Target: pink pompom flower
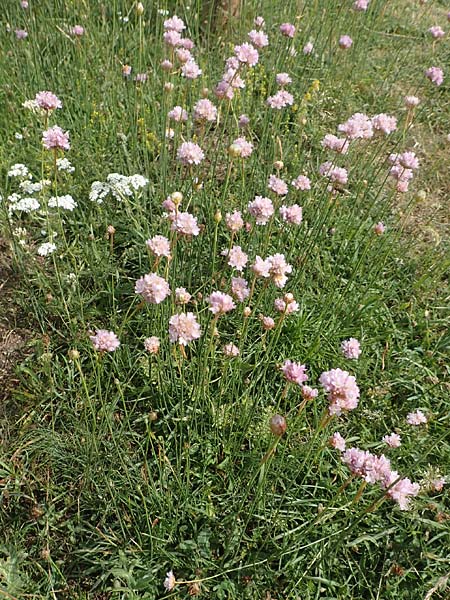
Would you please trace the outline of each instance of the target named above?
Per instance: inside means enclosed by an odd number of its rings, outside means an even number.
[[[168,239],[164,236],[160,235],[157,235],[152,238],[146,241],[146,245],[153,254],[158,257],[163,257],[171,258],[170,247],[170,243]]]
[[[439,87],[443,82],[444,80],[444,76],[443,71],[440,67],[432,67],[428,68],[425,72],[426,77],[434,84]]]
[[[292,94],[283,89],[281,89],[273,96],[268,97],[266,102],[269,107],[278,110],[280,110],[288,106],[293,105],[294,99]]]
[[[80,25],[74,25],[70,30],[71,35],[76,36],[74,37],[79,37],[83,36],[85,32],[84,28]]]
[[[312,52],[314,48],[314,47],[312,42],[308,42],[304,45],[303,50],[303,54],[306,55],[310,55]]]
[[[229,343],[224,346],[223,345],[222,351],[225,356],[229,358],[233,358],[238,356],[240,352],[239,353],[239,349],[235,344],[231,343]]]
[[[337,368],[321,374],[319,381],[327,394],[328,399],[330,403],[329,410],[330,415],[341,415],[343,411],[347,411],[355,409],[358,404],[360,392],[354,376],[351,376],[348,372]]]
[[[244,278],[240,277],[232,277],[231,284],[231,289],[232,293],[236,300],[243,303],[245,299],[249,297],[250,293],[248,286],[248,282]]]
[[[246,64],[247,66],[252,67],[257,64],[259,59],[259,55],[257,50],[252,44],[246,43],[241,44],[243,45],[235,45],[234,50],[235,54],[240,63]]]
[[[348,49],[352,46],[353,42],[353,41],[351,37],[347,35],[344,35],[340,37],[339,42],[339,47],[342,49]]]
[[[373,229],[375,234],[379,236],[383,234],[384,233],[386,228],[385,227],[384,223],[380,221],[381,222],[379,222],[375,224]]]
[[[235,139],[229,148],[229,152],[231,156],[236,157],[243,158],[247,158],[252,155],[253,149],[253,144],[245,139],[245,137],[240,137]]]
[[[340,154],[347,154],[349,147],[349,141],[344,138],[339,138],[332,134],[326,134],[321,143],[322,147],[329,149],[336,152]]]
[[[203,98],[196,103],[194,107],[194,120],[198,121],[202,121],[213,122],[217,120],[217,109],[211,101],[207,98]]]
[[[61,127],[56,125],[43,132],[42,137],[43,144],[46,149],[51,150],[69,150],[70,148],[69,136],[69,132],[63,131]]]
[[[235,211],[232,213],[226,213],[225,220],[226,225],[229,230],[233,233],[240,231],[244,226],[244,222],[240,211]]]
[[[215,315],[219,316],[224,314],[233,310],[236,306],[231,297],[227,294],[219,291],[216,291],[211,293],[211,294],[207,300],[209,304],[209,310]]]
[[[299,363],[294,362],[290,360],[286,360],[282,365],[281,370],[288,382],[294,383],[300,386],[308,379],[306,372],[306,366]]]
[[[145,339],[144,342],[144,346],[146,351],[151,354],[156,354],[159,352],[160,346],[160,340],[159,338],[155,336],[151,336],[151,337]]]
[[[274,175],[269,175],[268,188],[276,194],[282,196],[286,195],[288,192],[288,187],[286,183],[282,179],[277,177]]]
[[[251,44],[257,48],[261,49],[268,46],[269,42],[268,37],[266,33],[260,30],[259,31],[255,30],[251,30],[248,34],[248,38],[250,39]]]
[[[183,142],[177,151],[177,159],[184,165],[199,165],[203,161],[205,157],[203,152],[199,145],[193,142]]]
[[[353,338],[349,338],[348,340],[344,340],[341,345],[341,350],[345,358],[354,360],[358,359],[361,353],[360,343],[357,339]]]
[[[274,208],[272,202],[269,198],[258,196],[256,196],[254,200],[248,204],[248,210],[251,215],[255,218],[257,225],[265,225],[270,219],[274,213]]]
[[[38,107],[46,111],[52,111],[56,109],[62,109],[62,103],[56,95],[49,91],[41,91],[36,94],[35,101]]]
[[[405,96],[404,100],[405,104],[408,108],[413,108],[419,105],[420,101],[421,100],[417,97],[412,95],[407,95],[409,96]]]
[[[331,437],[329,441],[330,446],[342,452],[346,451],[346,442],[342,435],[338,432],[335,432]]]
[[[311,189],[311,182],[309,178],[304,175],[300,175],[290,183],[296,189],[300,191],[307,191]]]
[[[386,135],[388,135],[397,129],[397,120],[394,116],[390,116],[383,113],[379,113],[381,114],[376,115],[371,119],[373,128],[376,131],[378,131]]]
[[[400,447],[401,443],[401,438],[400,434],[392,433],[388,435],[385,435],[382,439],[385,444],[392,448],[396,448]]]
[[[166,280],[155,273],[151,273],[145,275],[135,282],[135,294],[141,294],[146,303],[159,304],[170,294],[170,287]]]
[[[176,15],[174,15],[174,16],[164,21],[163,27],[164,26],[165,31],[171,30],[176,31],[180,34],[186,27],[182,19],[180,18]]]
[[[433,26],[428,29],[428,31],[432,36],[435,39],[440,39],[444,37],[445,35],[445,31],[439,26]]]
[[[15,32],[16,37],[18,40],[22,40],[27,38],[28,36],[28,32],[25,30],[20,29],[16,29]]]
[[[196,316],[191,312],[173,315],[169,321],[169,337],[171,344],[176,342],[179,344],[185,346],[196,339],[199,339],[201,335],[201,328],[197,321]]]
[[[296,29],[294,25],[290,23],[284,23],[282,24],[281,24],[279,29],[281,34],[285,36],[286,37],[293,38],[295,35]]]
[[[95,335],[90,336],[94,349],[101,352],[113,352],[120,346],[120,342],[116,334],[112,331],[100,329],[95,331]]]
[[[345,122],[338,125],[338,131],[344,133],[346,137],[351,140],[360,138],[365,139],[370,139],[373,135],[373,127],[371,119],[366,115],[362,113],[355,113]]]
[[[180,106],[175,106],[173,109],[168,112],[168,118],[172,120],[177,122],[186,121],[188,120],[188,115],[187,111]]]
[[[426,424],[428,420],[426,416],[421,410],[418,409],[414,412],[412,412],[407,415],[406,420],[409,425],[418,426],[424,424]]]
[[[302,207],[297,204],[292,205],[288,207],[289,206],[282,205],[279,210],[282,220],[287,223],[295,225],[301,225],[303,217],[302,211]]]

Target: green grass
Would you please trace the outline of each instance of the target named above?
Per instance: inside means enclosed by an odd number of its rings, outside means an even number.
[[[20,283],[16,301],[34,330],[30,355],[15,369],[19,382],[7,403],[0,450],[0,598],[136,599],[201,597],[239,599],[417,600],[437,585],[432,600],[448,598],[450,492],[430,492],[429,481],[449,474],[448,269],[444,208],[449,125],[448,76],[438,88],[422,75],[431,64],[446,68],[449,40],[433,43],[426,29],[439,22],[446,29],[445,3],[371,2],[367,14],[351,10],[351,2],[247,3],[240,18],[215,34],[199,3],[166,3],[160,7],[185,18],[203,76],[191,83],[158,67],[167,52],[162,43],[164,17],[147,4],[141,21],[130,3],[31,1],[27,12],[11,1],[4,14],[0,66],[3,146],[0,151],[2,235],[9,240]],[[282,252],[293,269],[283,290],[257,282],[250,317],[243,317],[243,304],[214,323],[205,298],[214,290],[229,291],[231,272],[220,252],[232,243],[222,213],[245,209],[257,194],[275,197],[266,187],[276,159],[285,163],[279,175],[288,183],[303,171],[313,180],[311,192],[290,191],[284,202],[303,206],[302,226],[284,227],[277,216],[270,225],[239,233],[234,240],[251,258]],[[172,290],[183,285],[194,296],[187,309],[197,314],[203,337],[187,346],[185,359],[168,337],[168,320],[177,310],[173,298],[140,308],[134,281],[152,269],[144,241],[156,234],[171,236],[160,202],[175,190],[184,194],[182,209],[195,213],[202,230],[198,237],[177,240],[167,277]],[[422,484],[408,511],[402,511],[373,484],[358,499],[359,480],[348,481],[349,471],[326,441],[338,430],[352,446],[388,455],[399,474]],[[292,384],[287,390],[279,367],[287,358],[307,365],[310,386],[317,386],[321,372],[340,367],[355,375],[362,394],[358,408],[320,427],[328,404],[323,391],[298,414],[302,394]],[[211,94],[235,45],[244,42],[256,14],[263,14],[271,45],[260,53],[260,64],[243,74],[247,86],[228,105]],[[64,106],[49,118],[70,133],[73,174],[55,173],[52,153],[42,150],[43,119],[20,106],[45,88],[57,94]],[[321,148],[321,140],[355,112],[394,114],[399,129],[388,137],[352,142],[348,155],[335,157]],[[8,215],[8,197],[19,183],[6,175],[13,163],[25,163],[36,180],[47,177],[52,184],[37,195],[45,208],[50,195],[72,194],[78,205],[73,212],[49,210]],[[191,123],[173,125],[174,141],[165,139],[168,111],[177,104],[191,111],[205,86],[219,110],[219,124],[200,130]],[[98,204],[89,200],[91,185],[113,173],[145,175],[150,182],[140,193]],[[406,194],[394,193],[386,156],[406,150],[414,150],[422,163]],[[276,91],[275,73],[290,73],[295,105],[280,112],[266,108],[265,99]],[[317,170],[328,159],[349,170],[349,183],[332,198]],[[244,112],[251,118],[245,135],[255,150],[244,163],[229,158],[228,145],[241,134],[236,119]],[[205,162],[190,171],[180,166],[174,155],[182,140],[197,140],[206,154]],[[96,354],[88,337],[97,327],[116,331],[122,344],[114,353]],[[280,321],[273,301],[287,291],[295,295],[300,311]],[[345,360],[339,348],[342,340],[356,336],[364,351],[358,361]],[[405,127],[404,95],[421,97],[412,125]],[[268,426],[272,414],[286,416],[287,434],[275,439]],[[428,415],[427,426],[407,426],[406,414],[419,408]],[[277,32],[283,21],[295,22],[299,31],[291,44]],[[162,338],[158,356],[147,355],[142,341],[151,334]],[[381,438],[395,430],[403,436],[400,449],[386,449]],[[58,249],[50,257],[38,257],[37,246],[52,238]],[[238,358],[225,359],[220,348],[231,341],[241,348]],[[163,590],[164,575],[172,568],[176,578],[181,583],[168,593]],[[259,313],[277,318],[276,329],[263,334]],[[350,34],[355,43],[348,52],[336,49],[341,34]],[[66,33],[77,22],[87,30],[79,41]],[[381,219],[386,225],[386,234],[376,237],[372,228]],[[27,28],[29,38],[17,42],[13,29]],[[315,54],[305,57],[302,47],[312,39]],[[133,75],[146,71],[148,82],[136,85]],[[134,67],[130,79],[122,77],[122,64]],[[108,239],[107,226],[115,226],[114,240]],[[171,80],[175,87],[168,93],[163,84]],[[165,276],[164,258],[157,272]]]

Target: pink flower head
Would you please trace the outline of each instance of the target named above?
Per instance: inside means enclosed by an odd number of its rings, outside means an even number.
[[[430,483],[431,490],[437,492],[441,492],[444,486],[447,482],[446,478],[444,477],[440,477],[433,479]]]
[[[287,263],[283,254],[277,253],[276,255],[270,256],[266,259],[266,262],[269,266],[269,275],[276,287],[283,288],[287,282],[287,278],[286,274],[290,274],[292,271],[292,266]]]
[[[216,291],[211,294],[207,300],[210,305],[209,310],[215,315],[222,315],[233,310],[236,306],[234,303],[232,298],[228,294],[218,291]]]
[[[84,35],[85,31],[83,27],[79,25],[76,25],[72,27],[70,31],[71,35],[78,37],[80,37]]]
[[[254,67],[258,63],[259,55],[257,50],[252,44],[246,43],[241,44],[243,45],[237,45],[234,47],[234,51],[237,58],[241,63],[246,64],[250,67]]]
[[[261,49],[269,45],[268,37],[266,33],[260,30],[259,31],[255,30],[251,30],[248,34],[251,43],[257,48]]]
[[[351,472],[355,475],[363,477],[366,472],[366,461],[372,457],[370,452],[361,450],[361,449],[352,447],[344,451],[341,457],[342,462],[347,465]]]
[[[360,343],[357,339],[353,338],[349,338],[349,339],[342,342],[341,346],[341,350],[345,358],[350,359],[358,359],[361,353]]]
[[[355,0],[354,5],[353,3],[353,8],[355,11],[359,11],[363,12],[367,10],[370,0]]]
[[[29,5],[28,0],[21,0],[21,7],[24,9],[28,9]]]
[[[329,178],[332,183],[336,185],[341,186],[345,185],[348,181],[348,174],[345,168],[338,167],[329,161],[328,161],[319,166],[319,171],[320,175],[324,176]]]
[[[283,313],[286,315],[292,314],[298,311],[299,307],[298,303],[294,300],[288,301],[284,298],[277,298],[274,302],[274,307],[277,312]]]
[[[367,139],[371,138],[373,135],[373,128],[371,120],[368,116],[362,113],[355,113],[344,123],[338,125],[338,130],[346,135],[346,137],[351,140],[360,138]]]
[[[303,214],[302,216],[302,207],[297,204],[292,204],[294,205],[288,207],[284,205],[280,207],[279,211],[281,217],[283,221],[290,224],[299,225],[302,223]]]
[[[283,89],[281,89],[273,96],[268,97],[266,102],[269,107],[275,109],[280,110],[285,107],[293,105],[294,99],[290,93]]]
[[[240,302],[242,302],[249,297],[250,291],[248,287],[248,282],[244,279],[240,277],[233,277],[231,281],[231,288],[233,296]]]
[[[287,37],[292,38],[294,37],[296,30],[295,26],[293,24],[289,23],[284,23],[282,24],[281,24],[279,29],[281,34]]]
[[[339,47],[342,49],[348,49],[352,46],[353,42],[353,41],[351,37],[347,35],[344,35],[340,37],[339,42]]]
[[[138,83],[144,83],[147,81],[148,77],[147,73],[137,73],[135,77],[134,76],[134,81],[136,81]]]
[[[430,33],[434,39],[439,39],[445,36],[445,31],[439,26],[433,26],[428,29],[429,34]]]
[[[418,97],[411,95],[404,97],[404,100],[405,104],[408,108],[412,108],[418,106],[420,102],[420,100]]]
[[[380,221],[374,225],[374,233],[377,235],[382,235],[385,231],[385,227],[384,223]]]
[[[344,411],[354,410],[357,407],[360,393],[354,376],[352,376],[347,372],[338,368],[322,373],[319,380],[327,395],[330,403],[329,410],[331,415],[335,414],[339,416]]]
[[[194,107],[194,120],[199,121],[204,121],[213,122],[217,120],[217,109],[209,99],[205,98],[199,100]]]
[[[418,409],[414,412],[408,414],[406,418],[406,420],[409,425],[418,426],[427,423],[428,419],[422,411]]]
[[[348,152],[349,144],[348,140],[344,138],[339,138],[332,134],[326,134],[321,143],[322,147],[329,149],[341,154],[345,154]]]
[[[227,227],[231,232],[235,233],[242,229],[244,225],[244,222],[240,211],[235,211],[232,213],[226,213],[225,222]]]
[[[253,144],[245,139],[245,137],[240,137],[235,139],[231,145],[229,151],[232,156],[243,158],[248,158],[252,154],[253,150]]]
[[[184,78],[193,80],[198,78],[202,73],[202,71],[194,60],[189,60],[182,66],[181,73]]]
[[[47,111],[51,111],[62,108],[62,103],[56,95],[49,91],[41,91],[36,94],[35,101],[38,107],[42,109]]]
[[[239,349],[235,344],[231,343],[225,345],[222,349],[223,354],[226,356],[230,358],[236,357],[240,354]]]
[[[182,235],[189,236],[195,236],[199,235],[200,231],[197,221],[196,217],[191,214],[187,212],[178,212],[174,217],[172,221],[171,230],[176,232]]]
[[[396,448],[400,447],[401,443],[401,436],[395,433],[391,433],[390,435],[385,435],[382,439],[385,444],[392,448]]]
[[[248,204],[248,210],[251,215],[255,218],[257,225],[265,225],[270,219],[274,213],[274,208],[272,202],[269,198],[258,196],[256,196],[254,200]]]
[[[302,191],[306,191],[311,189],[311,183],[310,179],[306,176],[302,175],[299,175],[298,177],[291,182],[291,185],[298,190]]]
[[[180,44],[181,38],[181,34],[178,32],[174,30],[168,30],[164,32],[163,37],[165,43],[170,46],[175,47]]]
[[[192,297],[191,295],[185,288],[181,287],[175,289],[175,300],[176,304],[183,305],[188,304]]]
[[[43,132],[42,137],[44,147],[49,150],[57,150],[55,149],[70,150],[69,132],[64,132],[61,127],[56,125]]]
[[[275,323],[274,319],[272,317],[260,315],[260,319],[264,330],[266,331],[274,329],[276,324]]]
[[[383,487],[387,490],[387,495],[398,503],[400,510],[407,510],[409,507],[410,497],[416,497],[420,490],[420,486],[416,483],[412,483],[409,478],[404,478],[397,481],[399,478],[399,474],[395,471],[391,471],[383,483]],[[398,482],[393,485],[395,481]]]
[[[263,17],[259,16],[258,16],[254,18],[254,23],[256,27],[261,28],[265,26],[265,21]]]
[[[295,383],[300,386],[309,378],[306,374],[306,366],[299,363],[294,362],[290,360],[286,360],[281,368],[281,370],[287,380],[292,383]]]
[[[186,121],[188,120],[188,115],[187,111],[180,106],[175,106],[172,110],[168,112],[168,118],[172,120],[177,122]]]
[[[317,398],[319,391],[315,388],[313,388],[307,385],[303,385],[301,389],[302,396],[304,400],[312,400],[316,398]]]
[[[162,61],[161,61],[160,65],[163,71],[169,71],[173,69],[173,64],[170,60],[166,59]]]
[[[159,350],[160,346],[160,340],[157,336],[152,336],[144,340],[144,344],[145,350],[151,354],[157,354]]]
[[[178,342],[179,344],[184,346],[196,339],[200,338],[201,334],[200,326],[197,321],[196,316],[191,312],[173,315],[169,321],[169,338],[172,343]]]
[[[115,333],[111,331],[101,329],[96,331],[95,335],[90,336],[94,349],[101,352],[113,352],[119,347],[120,343]]]
[[[166,280],[155,273],[151,273],[145,275],[135,282],[135,294],[141,294],[145,302],[153,304],[160,304],[170,293],[169,285]]]
[[[28,32],[25,30],[20,29],[16,29],[15,32],[16,37],[18,40],[22,40],[28,37]]]
[[[176,15],[174,15],[174,16],[164,21],[164,28],[166,31],[169,30],[177,31],[177,32],[181,33],[186,27],[182,19],[180,18]]]
[[[255,261],[251,268],[257,277],[268,278],[270,274],[270,262],[268,259],[264,260],[258,255],[255,257]]]
[[[190,60],[194,60],[190,51],[184,48],[181,47],[176,50],[176,56],[179,61],[184,64],[185,63]]]
[[[339,432],[335,432],[332,436],[329,441],[329,444],[334,448],[342,452],[346,451],[346,442],[345,440]]]
[[[246,265],[248,261],[248,255],[244,252],[240,246],[233,246],[229,252],[225,251],[228,256],[228,265],[234,268],[238,271],[242,271]]]
[[[152,253],[156,256],[161,257],[163,256],[169,258],[171,257],[170,250],[170,245],[169,240],[165,237],[161,235],[157,235],[152,238],[146,241],[146,245]]]
[[[166,573],[166,577],[163,583],[163,585],[166,591],[170,591],[173,590],[176,584],[176,579],[172,570],[170,570],[170,571]]]
[[[425,74],[428,79],[434,84],[439,87],[443,82],[444,78],[443,70],[437,67],[433,66],[426,70]]]
[[[292,80],[288,73],[278,73],[276,76],[276,84],[282,87],[292,83]]]
[[[195,143],[191,142],[183,142],[177,151],[177,159],[184,165],[199,165],[203,161],[205,157],[203,152],[199,145]]]
[[[278,195],[286,195],[288,192],[288,187],[286,183],[281,179],[279,178],[274,175],[270,175],[269,177],[268,188],[272,191]]]
[[[303,53],[304,55],[308,55],[312,53],[314,47],[312,42],[308,42],[304,45],[303,49]]]
[[[391,116],[382,113],[377,115],[371,118],[373,129],[387,135],[391,133],[397,129],[397,120],[395,117]]]

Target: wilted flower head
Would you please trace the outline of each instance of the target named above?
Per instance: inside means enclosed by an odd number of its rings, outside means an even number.
[[[351,37],[347,35],[344,35],[340,37],[339,42],[339,47],[342,49],[347,49],[351,47],[353,43],[353,41]]]
[[[424,413],[420,410],[418,409],[414,412],[412,412],[407,415],[406,420],[409,425],[417,426],[423,424],[427,423],[428,420]]]
[[[280,25],[280,33],[285,36],[291,38],[293,38],[295,34],[296,30],[295,26],[293,24],[289,23],[284,23]]]
[[[184,346],[196,339],[200,338],[201,332],[200,326],[197,321],[196,316],[191,312],[173,315],[169,321],[169,338],[172,343],[177,342]]]
[[[420,101],[421,100],[417,97],[412,95],[409,95],[404,98],[405,105],[409,108],[415,107],[419,105]]]
[[[44,110],[49,111],[56,110],[54,109],[62,108],[62,103],[56,95],[49,91],[41,91],[36,94],[35,101],[37,105]]]
[[[389,446],[389,447],[396,448],[400,447],[401,443],[401,437],[400,435],[395,433],[390,433],[392,434],[386,435],[382,438],[383,442]]]
[[[236,306],[233,301],[231,297],[227,294],[219,291],[215,291],[209,296],[208,301],[210,305],[209,310],[215,315],[221,315],[233,310]]]
[[[304,55],[308,55],[312,53],[314,47],[312,42],[308,42],[304,45],[303,49],[303,53]]]
[[[444,78],[443,70],[438,67],[433,66],[426,70],[425,74],[428,79],[434,84],[439,87],[443,82]]]
[[[178,60],[182,63],[185,63],[190,60],[194,60],[190,51],[184,48],[180,47],[176,50],[176,56]]]
[[[173,66],[173,64],[170,60],[166,59],[162,60],[164,61],[161,61],[160,65],[163,71],[168,71],[172,70]],[[131,72],[131,67],[130,70]]]
[[[327,395],[330,403],[329,410],[330,414],[340,415],[344,411],[352,410],[357,407],[360,393],[354,376],[352,376],[347,372],[338,368],[322,373],[319,380]]]
[[[43,144],[46,149],[53,150],[59,149],[66,150],[70,150],[69,134],[68,132],[64,132],[61,127],[56,125],[43,132],[42,136]]]
[[[360,343],[357,339],[353,338],[349,338],[348,340],[344,340],[341,345],[341,350],[345,358],[350,359],[358,359],[361,353]]]
[[[271,417],[269,424],[272,433],[277,436],[282,436],[285,432],[287,427],[286,420],[283,416],[277,414]]]
[[[157,354],[159,350],[160,346],[160,340],[157,336],[152,336],[144,340],[144,344],[145,350],[151,354]]]
[[[230,343],[225,345],[222,349],[224,355],[230,358],[235,357],[239,355],[239,349],[234,343]]]
[[[198,165],[203,161],[205,157],[203,152],[199,145],[195,143],[191,142],[183,142],[177,151],[177,159],[184,165]]]
[[[96,331],[95,335],[89,336],[92,342],[95,350],[102,352],[113,352],[119,347],[120,343],[115,333],[111,331],[101,329]]]
[[[170,293],[169,285],[166,280],[155,273],[145,275],[135,282],[135,294],[141,294],[146,302],[154,304],[160,304]]]
[[[299,363],[294,362],[290,360],[286,360],[281,368],[281,370],[288,382],[295,383],[301,386],[308,378],[306,371],[306,366]]]

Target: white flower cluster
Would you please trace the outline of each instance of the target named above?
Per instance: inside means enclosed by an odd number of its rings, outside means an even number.
[[[38,200],[32,197],[21,198],[18,194],[14,193],[9,196],[8,200],[10,204],[8,210],[11,215],[12,212],[19,211],[29,213],[39,209],[40,208],[40,204]]]
[[[19,177],[23,179],[27,179],[25,178],[31,179],[32,177],[28,169],[24,164],[18,163],[13,165],[12,165],[10,169],[7,173],[8,177]]]
[[[126,197],[132,196],[136,192],[145,187],[149,182],[149,180],[141,175],[137,174],[130,176],[126,176],[116,173],[112,173],[107,176],[106,182],[94,181],[91,186],[91,190],[89,196],[90,200],[99,204],[103,203],[106,196],[111,193],[117,200],[122,200]]]
[[[51,254],[56,250],[56,246],[54,243],[50,242],[45,242],[38,247],[37,251],[40,256],[47,256]]]
[[[61,208],[66,210],[73,211],[77,204],[71,195],[65,195],[61,196],[51,197],[48,202],[48,206],[52,208]]]
[[[56,162],[57,167],[59,171],[64,171],[68,173],[72,173],[76,170],[75,169],[71,163],[67,158],[58,158]]]

